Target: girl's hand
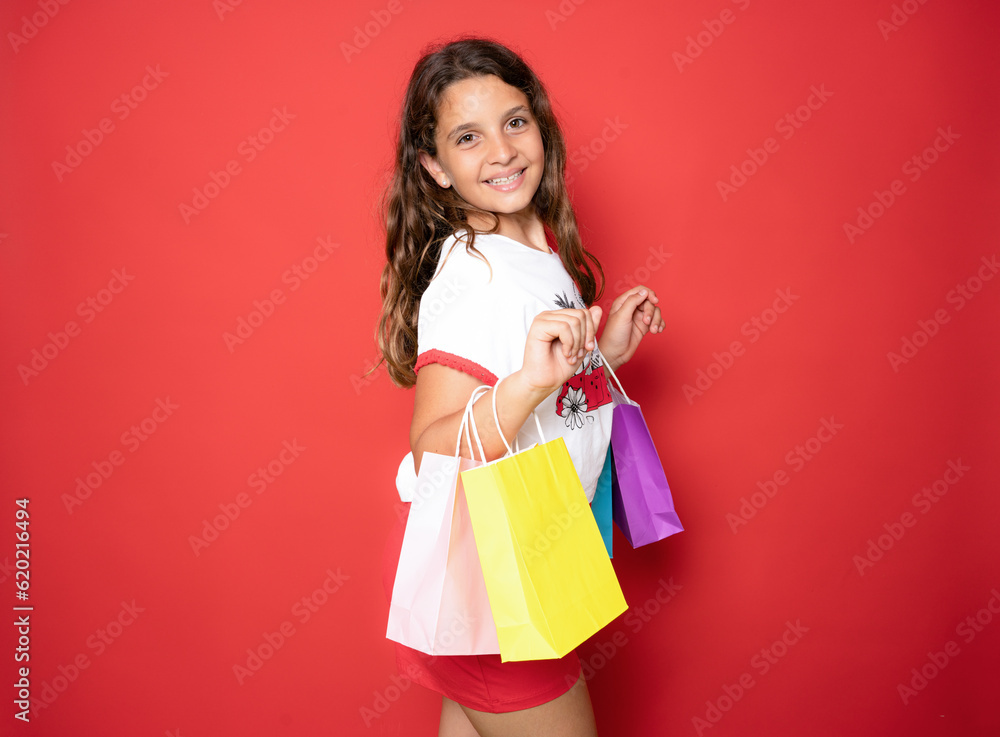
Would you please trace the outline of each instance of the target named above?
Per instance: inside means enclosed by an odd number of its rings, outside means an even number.
[[[521,372],[526,385],[543,398],[559,387],[576,373],[586,353],[594,349],[597,344],[596,329],[600,322],[602,307],[595,305],[587,309],[570,308],[543,312],[535,317],[529,329]]]
[[[611,307],[600,341],[600,352],[611,365],[614,370],[632,358],[646,332],[661,333],[665,325],[658,303],[658,298],[652,290],[640,284],[616,298]]]

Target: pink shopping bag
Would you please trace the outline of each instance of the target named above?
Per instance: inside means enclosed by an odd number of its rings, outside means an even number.
[[[431,655],[498,654],[500,649],[459,472],[481,466],[482,462],[459,457],[462,433],[469,439],[468,418],[474,402],[489,387],[482,385],[472,393],[460,426],[454,457],[424,451],[422,455],[416,488],[405,528],[392,595],[386,634],[387,638]]]

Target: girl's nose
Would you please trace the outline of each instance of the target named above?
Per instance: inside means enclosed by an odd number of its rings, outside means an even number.
[[[506,137],[502,135],[493,139],[489,152],[490,159],[491,163],[504,163],[510,161],[516,154],[515,149],[510,141]]]

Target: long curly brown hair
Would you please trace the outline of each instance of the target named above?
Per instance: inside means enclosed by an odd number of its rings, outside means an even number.
[[[393,175],[379,204],[379,220],[385,225],[387,261],[379,281],[382,306],[375,337],[382,357],[372,372],[385,360],[389,376],[396,385],[407,389],[416,383],[417,329],[420,299],[435,272],[443,241],[455,231],[467,230],[466,249],[485,259],[474,245],[475,231],[467,219],[471,212],[495,219],[495,225],[486,233],[495,233],[501,223],[495,215],[470,205],[451,188],[441,188],[419,162],[420,150],[436,157],[436,113],[449,85],[471,77],[494,75],[523,93],[540,128],[545,164],[542,179],[532,201],[536,212],[555,239],[560,258],[588,307],[603,294],[603,271],[598,260],[583,247],[565,184],[566,146],[549,99],[539,78],[517,54],[494,40],[478,37],[463,37],[425,48],[411,75],[402,106]]]

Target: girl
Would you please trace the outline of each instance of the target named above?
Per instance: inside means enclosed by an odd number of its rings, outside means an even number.
[[[603,333],[597,336],[603,309],[593,304],[603,290],[588,260],[604,280],[599,262],[582,246],[564,182],[566,155],[564,140],[541,82],[518,55],[496,42],[478,38],[462,38],[426,52],[413,69],[403,104],[393,179],[382,202],[387,257],[380,288],[383,304],[377,332],[379,347],[394,384],[415,389],[409,453],[401,464],[396,484],[403,502],[410,500],[423,451],[452,455],[463,410],[473,390],[484,383],[492,387],[472,407],[488,461],[506,453],[501,435],[525,448],[539,441],[530,414],[536,411],[547,439],[563,436],[589,500],[593,497],[609,444],[612,406],[603,364],[616,368],[631,358],[644,335],[664,329],[656,294],[640,285],[614,299]],[[454,737],[506,735],[596,735],[593,711],[575,652],[561,659],[502,663],[499,655],[430,656],[397,644],[397,663],[403,675],[443,695],[439,734]],[[391,598],[405,515],[387,542],[383,581]],[[495,390],[499,427],[495,424],[490,401]],[[463,439],[461,456],[474,457]]]

